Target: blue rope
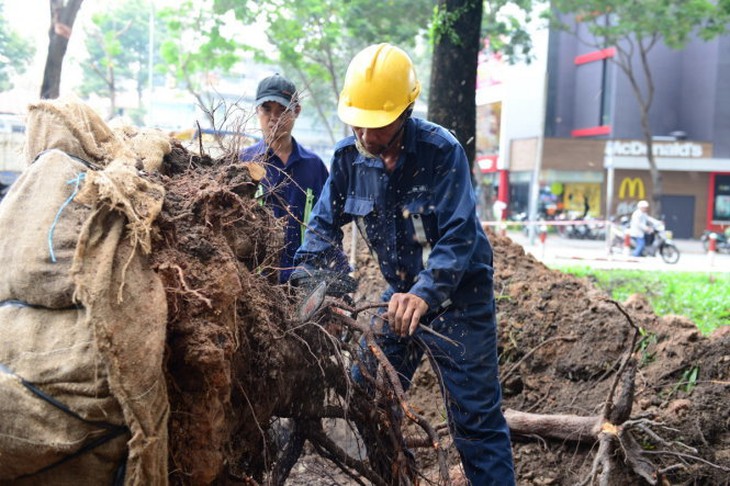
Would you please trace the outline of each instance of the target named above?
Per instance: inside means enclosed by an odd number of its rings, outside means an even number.
[[[41,399],[66,414],[86,424],[104,429],[106,433],[87,443],[78,450],[61,458],[55,462],[40,469],[35,472],[24,474],[14,479],[19,479],[34,476],[45,472],[63,464],[92,450],[130,431],[125,424],[119,425],[103,421],[86,419],[74,411],[68,406],[13,372],[10,368],[0,362],[0,373],[8,375],[17,380],[24,387],[37,398]],[[126,457],[117,471],[117,475],[126,470]],[[115,479],[114,484],[121,484],[118,479]]]
[[[78,193],[81,182],[85,179],[85,173],[79,173],[74,180],[73,178],[65,183],[70,184],[75,184],[73,192],[62,205],[59,209],[49,230],[48,237],[48,242],[51,260],[53,263],[57,263],[53,247],[53,233],[63,211],[70,203]]]

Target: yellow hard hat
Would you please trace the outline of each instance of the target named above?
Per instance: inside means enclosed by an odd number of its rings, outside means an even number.
[[[390,124],[414,102],[420,93],[421,87],[417,79],[411,58],[401,49],[386,43],[368,46],[358,53],[351,61],[346,73],[343,89],[340,94],[338,106],[338,116],[347,125],[363,128],[378,128]]]

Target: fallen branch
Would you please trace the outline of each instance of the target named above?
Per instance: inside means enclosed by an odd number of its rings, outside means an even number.
[[[616,301],[607,300],[617,307],[635,332],[622,358],[609,392],[604,403],[601,415],[585,417],[570,415],[545,415],[528,413],[507,409],[504,414],[511,432],[520,435],[541,437],[585,443],[599,442],[590,473],[580,484],[585,485],[590,484],[609,485],[623,483],[631,472],[651,485],[659,484],[667,472],[683,466],[678,464],[661,469],[648,458],[652,455],[669,456],[703,463],[724,471],[730,470],[712,463],[695,455],[671,450],[646,451],[635,437],[635,433],[642,434],[656,444],[666,447],[682,447],[693,452],[697,450],[679,442],[666,440],[649,427],[660,424],[642,419],[630,420],[634,400],[635,380],[637,364],[633,356],[640,330],[626,310]],[[524,357],[507,372],[506,377],[523,361]]]
[[[590,443],[595,442],[600,431],[603,421],[601,416],[582,417],[574,415],[550,415],[526,413],[510,409],[505,409],[504,414],[511,433],[522,435],[537,435],[556,439]]]
[[[375,340],[375,334],[373,328],[368,325],[359,323],[353,319],[351,324],[354,328],[362,333],[363,338],[371,352],[375,357],[384,373],[388,378],[392,391],[395,395],[397,402],[407,418],[422,428],[430,440],[432,449],[436,452],[438,460],[440,475],[445,484],[450,484],[446,454],[442,447],[437,433],[425,418],[416,413],[409,404],[397,373]]]

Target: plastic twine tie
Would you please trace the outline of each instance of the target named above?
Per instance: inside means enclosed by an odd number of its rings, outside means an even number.
[[[53,247],[53,233],[63,211],[70,203],[78,193],[81,183],[85,178],[86,173],[79,173],[76,178],[66,181],[66,184],[75,184],[73,192],[64,202],[59,209],[49,230],[48,237],[48,242],[51,260],[53,263],[57,263]]]

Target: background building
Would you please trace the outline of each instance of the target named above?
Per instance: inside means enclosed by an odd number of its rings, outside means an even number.
[[[539,185],[538,209],[542,216],[549,218],[561,213],[568,218],[587,216],[603,218],[630,213],[639,199],[650,199],[652,187],[638,105],[627,78],[611,60],[615,53],[613,49],[593,50],[568,32],[551,31],[546,52],[547,88],[544,109],[536,102],[530,109],[514,110],[502,120],[502,127],[513,124],[534,126],[534,119],[544,113],[544,128],[522,136],[509,136],[500,147],[500,164],[508,171],[509,189],[501,188],[498,193],[504,195],[512,213],[527,211],[532,184],[536,178]],[[649,59],[656,90],[650,113],[655,159],[663,180],[662,216],[677,238],[697,237],[706,228],[718,229],[730,224],[730,37],[724,36],[708,42],[693,39],[683,50],[672,50],[660,43],[650,52]],[[521,90],[540,94],[544,75],[537,66],[529,76],[532,88]],[[508,97],[502,100],[502,113],[521,103]],[[609,184],[608,172],[613,172],[613,184]]]

